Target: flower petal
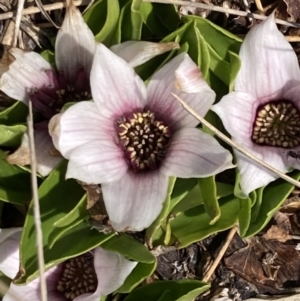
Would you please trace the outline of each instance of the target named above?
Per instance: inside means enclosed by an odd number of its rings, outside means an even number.
[[[175,42],[163,43],[157,43],[141,41],[127,41],[113,46],[109,48],[117,55],[125,60],[130,66],[135,67],[139,66],[156,56],[164,53],[173,49],[179,49],[179,44]]]
[[[220,146],[216,139],[209,135],[195,128],[184,128],[173,134],[169,148],[166,157],[161,166],[161,172],[168,176],[174,176],[183,178],[198,177],[207,177],[218,173],[229,168],[235,167],[232,164],[232,156],[229,151]]]
[[[98,284],[96,291],[92,295],[88,294],[81,295],[74,299],[74,301],[99,301],[101,296],[105,296],[113,292],[117,289],[123,284],[127,277],[137,265],[137,262],[128,260],[125,257],[118,253],[106,250],[99,247],[94,250],[94,263],[96,274],[97,274]]]
[[[66,178],[74,178],[89,184],[97,184],[119,180],[126,172],[128,168],[126,161],[123,157],[123,153],[113,142],[106,140],[90,142],[79,147],[78,147],[70,153],[70,158],[66,175]]]
[[[184,101],[201,115],[204,116],[208,111],[215,99],[215,94],[202,77],[201,71],[186,53],[182,53],[173,59],[159,70],[152,78],[148,86],[148,102],[147,107],[154,111],[159,119],[163,119],[170,126],[175,129],[178,129],[184,127],[194,127],[200,122],[183,108],[179,102],[174,97],[171,93],[173,92],[183,99]]]
[[[78,147],[93,141],[110,140],[112,141],[115,134],[115,130],[111,119],[109,119],[102,117],[95,103],[87,101],[82,101],[82,102],[75,104],[62,114],[55,115],[50,121],[49,126],[49,132],[52,137],[55,146],[65,158],[69,159],[72,151]]]
[[[235,91],[239,91],[249,93],[257,98],[263,98],[274,99],[281,96],[284,92],[294,85],[296,80],[299,84],[300,76],[299,66],[297,58],[293,49],[283,36],[279,31],[274,21],[273,13],[268,19],[256,26],[247,34],[240,51],[242,65],[237,77],[235,84]]]
[[[35,129],[34,133],[35,151],[36,158],[37,162],[37,171],[44,177],[48,175],[54,168],[63,158],[56,150],[54,146],[51,138],[47,130],[41,130]],[[8,156],[7,161],[11,164],[15,164],[23,166],[30,164],[30,155],[29,142],[27,133],[25,133],[22,140],[21,146],[12,154]]]
[[[102,108],[105,106],[110,112],[109,116],[121,116],[128,112],[128,113],[138,109],[143,109],[146,101],[146,88],[144,83],[137,75],[133,69],[122,59],[108,49],[103,44],[98,44],[96,48],[91,74],[91,88],[94,101]]]
[[[152,223],[157,217],[162,209],[163,203],[167,194],[168,184],[168,177],[156,171],[157,172],[139,173],[137,174],[129,172],[118,181],[115,182],[102,184],[102,188],[105,205],[109,217],[113,227],[117,231],[141,231],[151,225]]]
[[[56,61],[57,67],[59,71],[63,71],[67,78],[67,82],[74,83],[76,80],[76,76],[79,69],[83,67],[88,76],[92,67],[93,55],[96,45],[93,33],[92,32],[84,21],[80,11],[74,6],[72,0],[66,11],[66,14],[62,26],[58,32],[55,45]]]
[[[8,290],[3,298],[3,301],[20,301],[18,300],[27,301],[41,301],[40,282],[39,277],[25,285],[16,285],[12,283],[11,284]],[[52,301],[61,301],[65,300],[63,295],[56,290],[58,280],[61,273],[61,265],[49,269],[45,274],[47,287],[47,291],[48,299]]]
[[[0,229],[0,270],[3,274],[12,279],[14,278],[19,270],[19,246],[22,233],[22,228],[11,228],[7,229]]]
[[[38,88],[49,85],[56,86],[57,84],[54,77],[49,75],[49,71],[54,72],[50,64],[45,60],[37,53],[33,52],[25,52],[20,49],[14,48],[9,51],[15,57],[15,61],[9,66],[9,71],[3,74],[0,80],[0,89],[9,96],[13,98],[24,102],[28,102],[28,94],[30,91],[30,89]]]
[[[222,121],[225,128],[230,134],[233,140],[238,143],[240,142],[246,144],[252,145],[253,143],[251,139],[253,127],[253,121],[255,118],[257,109],[259,102],[255,97],[249,94],[241,92],[232,92],[229,94],[224,96],[219,103],[213,106],[212,110],[218,114]]]
[[[258,188],[266,185],[278,178],[279,177],[270,172],[266,170],[241,154],[235,151],[238,167],[240,174],[240,185],[243,192],[247,195],[252,191]],[[285,163],[286,157],[286,152],[282,149],[273,147],[253,145],[253,147],[249,149],[246,145],[240,145],[257,157],[263,161],[267,163],[276,169],[284,173],[288,172],[288,167]]]

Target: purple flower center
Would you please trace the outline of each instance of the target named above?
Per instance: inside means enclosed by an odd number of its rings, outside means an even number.
[[[122,117],[118,122],[118,132],[122,149],[129,166],[134,172],[142,172],[157,169],[166,155],[171,135],[171,130],[161,121],[156,120],[153,112],[148,111],[146,112],[136,112],[127,117]]]
[[[29,90],[29,96],[32,102],[34,111],[40,113],[48,120],[52,118],[55,114],[59,113],[65,104],[69,102],[76,102],[84,100],[91,100],[91,93],[89,79],[89,75],[85,71],[82,65],[78,70],[73,79],[71,80],[66,77],[63,72],[57,72],[50,70],[45,71],[48,77],[51,84],[45,85],[39,88],[34,88]]]
[[[253,124],[252,137],[253,142],[260,145],[264,145],[276,147],[291,148],[296,147],[300,145],[300,114],[298,109],[290,102],[286,100],[279,100],[281,101],[271,102],[258,107],[255,120]]]
[[[66,300],[73,300],[78,296],[82,294],[95,292],[97,285],[97,277],[95,272],[94,263],[94,257],[90,252],[85,254],[68,260],[64,263],[64,267],[61,278],[58,282],[57,286],[57,290],[64,295]]]

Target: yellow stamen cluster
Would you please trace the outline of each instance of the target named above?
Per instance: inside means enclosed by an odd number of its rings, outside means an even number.
[[[300,115],[298,109],[291,103],[283,100],[265,104],[257,109],[257,115],[253,126],[252,139],[256,144],[278,147],[288,148],[292,148],[300,145]]]
[[[157,121],[153,112],[148,111],[146,112],[138,112],[134,113],[129,117],[123,117],[118,122],[118,132],[121,144],[125,155],[132,170],[136,172],[141,171],[153,170],[157,168],[165,156],[166,154],[169,141],[171,134],[170,128],[161,121]]]

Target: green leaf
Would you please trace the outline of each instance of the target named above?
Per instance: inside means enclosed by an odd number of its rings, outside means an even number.
[[[196,16],[188,15],[190,16],[183,16],[183,20],[186,24],[186,22],[194,21],[196,23],[197,27],[200,31],[205,40],[214,50],[221,58],[221,60],[227,60],[229,63],[229,55],[228,51],[233,51],[231,52],[239,53],[239,51],[242,41],[241,39],[206,19]]]
[[[11,147],[15,148],[20,145],[23,135],[27,129],[27,127],[23,125],[15,125],[9,126],[0,124],[0,145],[6,147]]]
[[[167,218],[170,211],[169,206],[170,206],[171,194],[173,190],[176,178],[172,177],[170,177],[169,181],[169,185],[167,195],[163,205],[163,208],[160,214],[157,218],[152,224],[151,226],[147,228],[146,233],[147,240],[149,245],[151,246],[152,244],[152,237],[157,230],[158,230],[160,226],[166,219]]]
[[[217,194],[218,198],[227,196],[231,194],[233,194],[234,186],[232,185],[220,182],[216,182],[217,192]]]
[[[72,179],[68,180],[65,180],[65,174],[67,166],[67,161],[63,161],[55,170],[53,170],[46,180],[42,184],[39,189],[39,198],[43,237],[43,242],[44,248],[47,248],[50,235],[55,230],[60,229],[54,227],[55,222],[63,217],[73,209],[81,199],[85,192],[77,182],[78,181]],[[33,214],[33,204],[31,203],[25,222],[23,232],[21,243],[21,248],[20,255],[22,264],[27,272],[27,277],[29,277],[31,273],[36,271],[32,267],[36,262],[35,224]],[[61,228],[62,232],[65,229]]]
[[[1,112],[0,113],[0,124],[9,125],[13,125],[19,123],[25,123],[28,113],[28,108],[23,102],[19,101],[18,101],[13,104],[13,105]]]
[[[156,300],[165,301],[193,301],[197,296],[206,291],[210,288],[210,285],[204,282],[199,281],[195,280],[180,280],[178,281],[157,281],[136,289],[127,296],[123,301],[141,301],[139,300],[148,301],[152,301]]]
[[[219,199],[219,206],[221,211],[221,215],[218,221],[213,225],[211,225],[211,219],[205,211],[204,206],[198,206],[190,209],[176,216],[171,222],[172,235],[176,237],[179,243],[179,247],[182,248],[187,246],[194,242],[199,241],[215,233],[231,228],[237,221],[239,213],[240,207],[240,200],[233,196],[230,196]]]
[[[26,171],[15,165],[11,165],[4,159],[0,159],[0,200],[7,202],[10,202],[16,204],[24,204],[30,201],[31,197],[31,182],[30,173]]]
[[[173,215],[178,215],[176,214],[181,213],[194,207],[196,207],[203,204],[203,200],[200,196],[201,194],[199,185],[195,185],[174,207],[171,211]]]
[[[199,196],[204,206],[206,213],[210,216],[211,220],[210,224],[213,225],[220,217],[220,210],[218,202],[217,197],[215,178],[214,176],[210,176],[212,177],[198,179],[198,183],[200,188],[200,194]]]
[[[143,0],[132,0],[131,9],[131,22],[132,26],[131,37],[132,40],[140,40],[141,38],[142,28],[143,22],[142,15],[140,11],[141,3],[142,5]]]
[[[293,185],[281,179],[279,179],[271,183],[263,189],[262,200],[258,214],[256,210],[254,215],[255,219],[251,216],[251,221],[248,229],[244,236],[245,237],[252,236],[259,232],[264,228],[292,191],[295,187]],[[299,180],[300,176],[300,171],[295,171],[290,174],[293,179]]]
[[[197,180],[192,178],[190,179],[185,179],[177,178],[171,195],[170,206],[170,211],[173,211],[173,209],[181,200],[187,196],[192,189],[196,186],[197,182]],[[182,211],[178,211],[176,212],[180,212]]]
[[[149,250],[141,243],[136,240],[132,237],[126,234],[121,233],[117,235],[119,236],[115,236],[103,244],[102,247],[109,250],[117,252],[128,258],[132,259],[132,260],[149,264],[155,262],[155,258]]]
[[[43,236],[45,265],[47,270],[68,259],[85,253],[92,250],[113,236],[111,235],[107,235],[91,229],[86,223],[81,223],[67,231],[51,249],[48,248],[47,239]],[[39,271],[36,253],[34,254],[27,254],[32,249],[36,250],[36,246],[34,228],[28,231],[24,228],[20,247],[21,249],[21,262],[26,270],[26,275],[15,283],[20,284],[27,283],[38,277]],[[30,235],[30,239],[26,239],[24,235]]]
[[[251,204],[252,202],[250,198],[246,198],[248,199],[240,199],[241,208],[239,214],[239,221],[240,235],[243,236],[245,235],[249,226],[251,218]]]
[[[132,291],[135,287],[141,283],[147,278],[153,274],[156,268],[156,260],[152,263],[148,264],[139,262],[132,272],[131,273],[126,279],[124,283],[117,291],[119,293],[128,293]]]
[[[42,51],[40,55],[48,62],[53,66],[57,65],[56,64],[55,57],[55,53],[53,51],[49,50],[45,50],[43,51]]]
[[[160,39],[165,36],[169,34],[173,31],[177,29],[177,26],[180,21],[178,13],[176,9],[175,5],[167,5],[155,3],[149,3],[143,2],[140,8],[140,12],[142,16],[143,21],[145,25],[150,32],[152,37],[154,36]],[[143,38],[144,34],[145,29],[143,29]]]
[[[118,25],[120,12],[120,8],[118,0],[100,0],[93,4],[89,10],[84,14],[84,19],[94,34],[96,40],[108,46],[112,46],[112,40],[114,37],[114,33]]]

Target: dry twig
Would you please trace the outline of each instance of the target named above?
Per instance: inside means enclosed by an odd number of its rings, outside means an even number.
[[[65,8],[66,6],[66,2],[59,2],[55,3],[46,5],[43,6],[45,11],[50,11]],[[28,7],[30,8],[23,9],[23,15],[33,14],[41,12],[39,11],[41,10],[37,7]],[[0,14],[0,20],[3,20],[11,18],[15,15],[14,12],[5,12],[7,13]],[[79,6],[88,5],[90,2],[90,0],[78,0],[74,1],[74,3],[75,6]]]
[[[212,275],[216,269],[219,263],[223,257],[233,238],[238,229],[238,227],[236,224],[230,231],[227,237],[225,242],[217,256],[214,261],[212,265],[206,274],[201,281],[208,282]]]
[[[14,35],[13,44],[12,42],[12,47],[16,47],[17,43],[19,30],[23,13],[23,11],[25,0],[20,0],[18,1],[17,12],[15,22]]]
[[[29,100],[29,115],[27,120],[28,128],[29,146],[30,150],[31,170],[31,178],[33,198],[34,217],[36,232],[36,239],[38,252],[39,275],[40,279],[41,297],[41,301],[47,301],[47,289],[45,275],[44,259],[43,248],[43,239],[41,227],[41,223],[39,203],[38,192],[37,177],[36,173],[37,167],[34,142],[33,123],[32,104]]]

